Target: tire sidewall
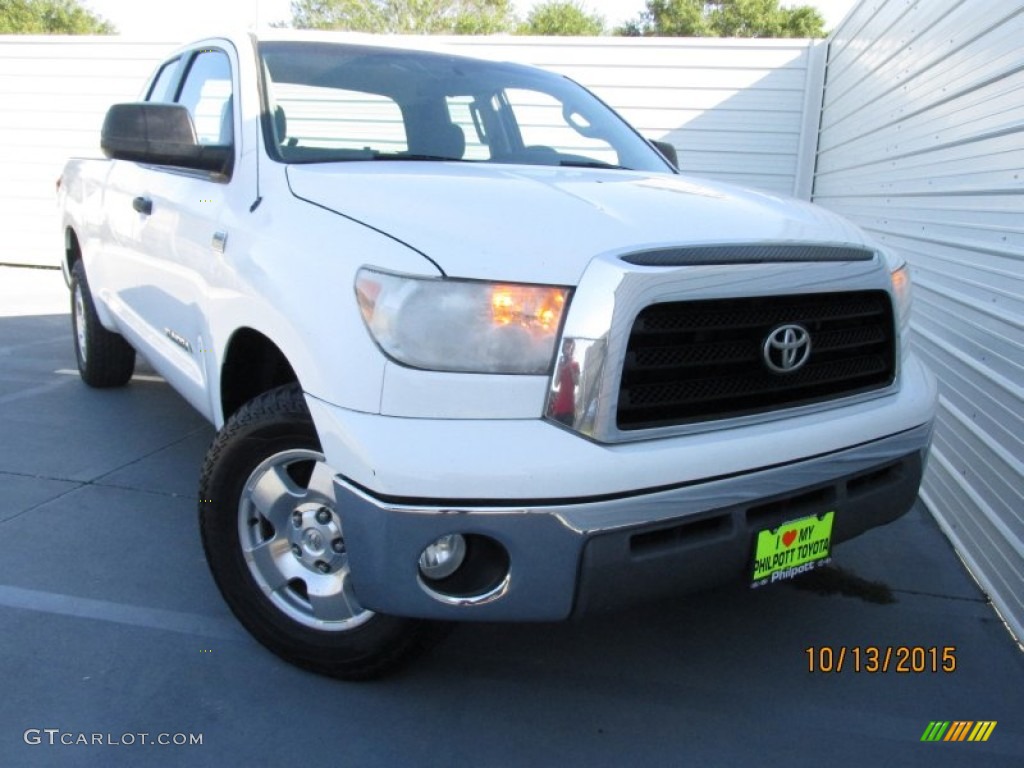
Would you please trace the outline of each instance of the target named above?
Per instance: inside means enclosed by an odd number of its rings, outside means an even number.
[[[92,306],[84,271],[79,260],[72,271],[71,296],[71,313],[73,336],[76,359],[79,371],[85,377],[87,370],[87,355],[83,357],[80,341],[80,335],[84,335],[88,355],[89,339],[89,328],[90,314],[96,314]],[[79,315],[77,309],[77,301],[80,293],[82,298],[85,328],[79,327]]]
[[[236,617],[258,640],[279,655],[296,664],[335,676],[357,678],[374,676],[375,670],[368,673],[347,672],[348,668],[374,667],[383,647],[404,655],[405,637],[413,635],[415,621],[379,614],[348,630],[320,630],[304,625],[283,613],[264,592],[255,579],[245,559],[239,532],[240,504],[244,487],[258,465],[274,454],[294,449],[322,450],[311,418],[304,408],[253,419],[242,409],[241,418],[231,420],[211,448],[200,489],[200,523],[207,560],[215,581]]]
[[[90,289],[83,261],[79,259],[73,266],[71,272],[71,307],[73,338],[78,369],[82,380],[91,387],[106,388],[124,386],[132,377],[135,368],[136,352],[120,334],[107,329],[101,324]],[[81,325],[76,303],[80,295],[82,303]],[[83,357],[80,336],[84,337],[85,353]]]

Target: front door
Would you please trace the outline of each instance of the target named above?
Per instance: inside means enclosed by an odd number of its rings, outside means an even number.
[[[221,229],[224,209],[232,186],[228,175],[159,166],[139,166],[131,181],[134,205],[144,210],[139,214],[130,279],[122,282],[120,296],[129,323],[139,325],[138,332],[144,336],[141,346],[154,348],[149,360],[183,395],[205,414],[209,409],[205,360],[208,335],[203,318],[211,274],[215,271],[227,234]],[[183,64],[179,85],[164,98],[189,108],[200,144],[231,146],[238,157],[236,137],[236,105],[230,56],[224,50],[206,48],[193,52]]]

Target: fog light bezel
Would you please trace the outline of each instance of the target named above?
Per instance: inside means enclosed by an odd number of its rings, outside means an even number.
[[[440,579],[429,579],[420,568],[418,575],[418,581],[421,588],[431,597],[446,604],[464,606],[493,602],[507,594],[511,583],[511,559],[507,550],[498,540],[486,535],[462,532],[462,536],[466,549],[460,565],[450,575]]]

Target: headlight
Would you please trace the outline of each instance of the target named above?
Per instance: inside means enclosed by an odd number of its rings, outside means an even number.
[[[570,289],[557,287],[444,279],[415,278],[362,269],[356,277],[356,294],[365,323],[375,341],[388,356],[408,366],[437,371],[531,374],[546,374],[550,372],[557,337]]]

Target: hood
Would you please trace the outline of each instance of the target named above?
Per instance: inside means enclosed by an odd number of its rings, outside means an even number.
[[[296,196],[373,227],[422,252],[453,277],[575,285],[592,258],[650,248],[695,244],[793,241],[866,245],[865,235],[850,223],[824,209],[802,202],[701,179],[627,171],[463,163],[417,162],[355,162],[288,166],[289,187]]]

